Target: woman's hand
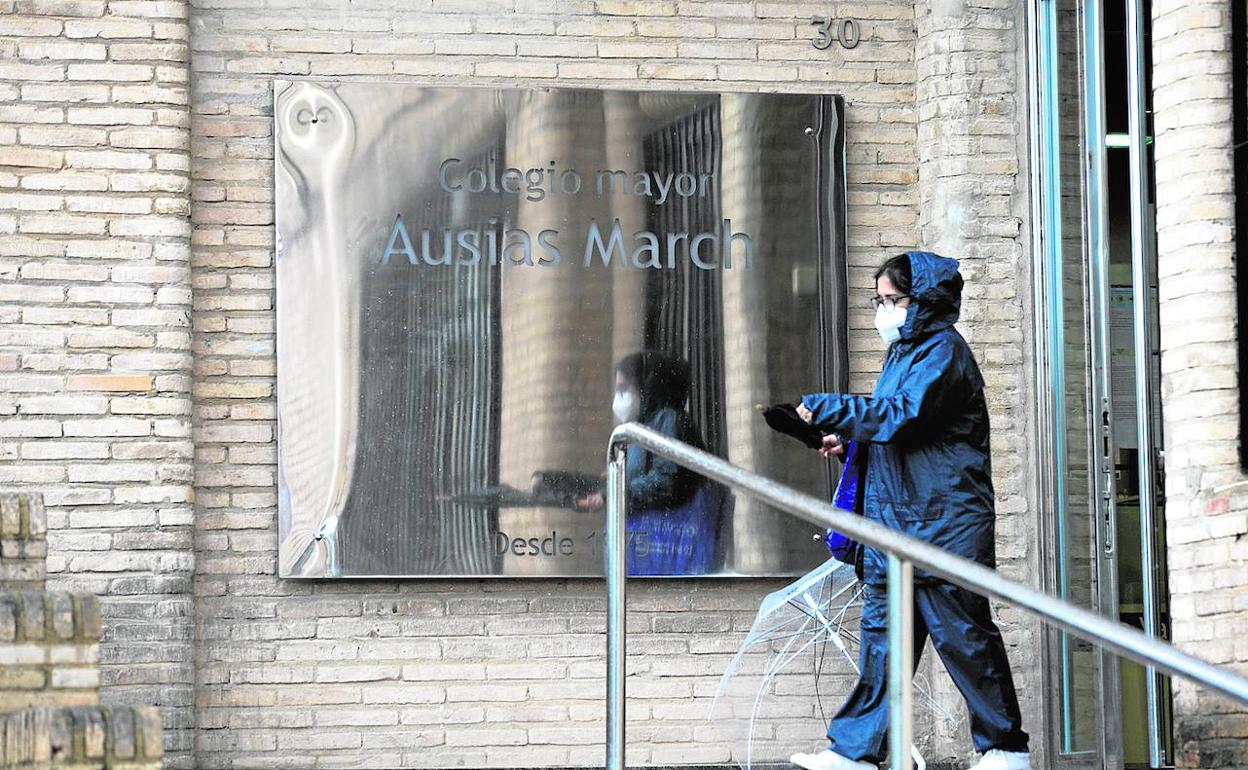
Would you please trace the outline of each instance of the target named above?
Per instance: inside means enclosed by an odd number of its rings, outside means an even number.
[[[818,450],[820,455],[826,458],[845,454],[845,446],[840,437],[835,434],[830,434],[823,437],[823,446]]]
[[[813,413],[808,409],[803,404],[799,403],[796,408],[797,413],[800,418],[808,424],[811,424],[813,420]]]
[[[601,493],[596,493],[577,500],[576,505],[579,510],[586,511],[596,511],[605,508],[605,496]]]

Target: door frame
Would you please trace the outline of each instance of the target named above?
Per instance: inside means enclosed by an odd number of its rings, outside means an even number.
[[[1063,516],[1065,467],[1064,354],[1065,344],[1061,264],[1061,149],[1060,142],[1056,0],[1033,0],[1028,5],[1032,127],[1032,195],[1034,264],[1037,433],[1037,499],[1040,503],[1040,553],[1044,589],[1060,596],[1057,545]],[[1091,383],[1088,420],[1089,457],[1092,467],[1090,514],[1095,522],[1095,557],[1092,561],[1096,591],[1095,611],[1116,619],[1118,612],[1116,529],[1109,348],[1109,252],[1106,201],[1105,108],[1102,71],[1104,31],[1100,2],[1080,2],[1081,88],[1085,145],[1080,155],[1087,190],[1082,225],[1087,274]],[[1042,648],[1048,763],[1051,768],[1115,770],[1123,766],[1121,680],[1118,658],[1103,650],[1096,657],[1098,673],[1098,740],[1094,751],[1065,753],[1068,726],[1063,721],[1062,690],[1065,633],[1045,631]]]
[[[1154,305],[1151,292],[1152,277],[1156,269],[1155,225],[1148,194],[1152,172],[1146,151],[1146,89],[1145,20],[1142,0],[1125,0],[1128,90],[1128,118],[1132,264],[1135,366],[1134,378],[1137,422],[1138,468],[1144,631],[1150,638],[1160,638],[1161,583],[1157,566],[1158,509],[1156,495],[1156,479],[1159,469],[1155,450],[1162,445],[1154,433],[1154,409],[1162,407],[1152,399],[1155,384],[1152,358]],[[1165,683],[1157,668],[1148,665],[1146,670],[1147,722],[1150,767],[1159,768],[1167,765],[1166,736],[1162,735]]]

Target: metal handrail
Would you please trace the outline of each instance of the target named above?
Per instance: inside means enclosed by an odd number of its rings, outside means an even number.
[[[626,561],[624,548],[627,499],[626,448],[632,443],[710,479],[751,494],[755,498],[819,526],[835,529],[860,543],[888,555],[890,757],[892,770],[911,770],[910,709],[912,640],[906,631],[912,622],[912,570],[915,566],[965,588],[1019,607],[1074,635],[1141,664],[1193,681],[1248,704],[1248,679],[1187,654],[1136,629],[998,575],[996,571],[861,516],[839,510],[821,500],[731,464],[722,459],[633,422],[618,426],[610,437],[605,541],[608,602],[607,633],[607,770],[624,770],[624,742]]]

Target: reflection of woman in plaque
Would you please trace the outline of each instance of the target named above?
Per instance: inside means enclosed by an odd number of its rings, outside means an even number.
[[[713,570],[723,490],[687,469],[634,445],[627,448],[628,503],[627,572],[636,575],[669,575],[704,574]],[[658,432],[702,449],[704,444],[700,431],[686,409],[690,386],[689,366],[684,360],[659,352],[645,351],[627,356],[617,364],[613,412],[620,422],[636,421]],[[584,508],[601,509],[605,503],[602,491],[581,501]]]

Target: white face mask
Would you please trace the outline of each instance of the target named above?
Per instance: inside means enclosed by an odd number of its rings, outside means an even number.
[[[627,422],[635,420],[639,414],[640,406],[636,392],[629,390],[624,391],[616,391],[614,399],[612,409],[615,416],[621,422]]]
[[[905,324],[907,317],[907,308],[901,307],[895,305],[891,307],[882,304],[877,308],[875,318],[875,327],[886,344],[891,344],[899,339],[901,327]]]

